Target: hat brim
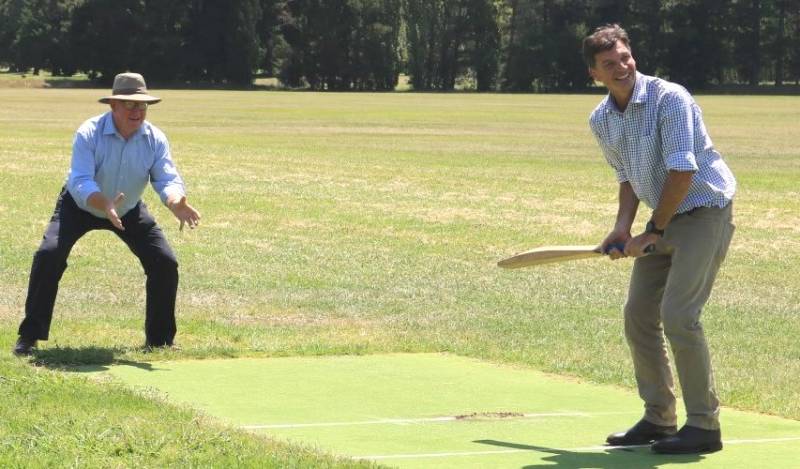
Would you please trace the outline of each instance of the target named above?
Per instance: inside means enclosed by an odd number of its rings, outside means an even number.
[[[132,94],[130,95],[114,95],[101,98],[98,101],[101,103],[108,104],[112,100],[132,101],[141,102],[146,102],[150,104],[155,104],[161,101],[161,98],[145,94]]]

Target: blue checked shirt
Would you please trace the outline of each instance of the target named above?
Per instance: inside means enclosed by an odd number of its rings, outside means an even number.
[[[83,123],[75,134],[70,172],[67,177],[66,186],[78,206],[98,217],[106,218],[106,214],[88,205],[87,200],[93,192],[101,192],[111,201],[121,191],[126,197],[117,210],[120,217],[137,205],[149,181],[164,203],[170,194],[185,196],[185,186],[172,160],[166,135],[147,121],[126,141],[116,130],[111,112],[90,119]]]
[[[608,163],[614,168],[619,183],[629,182],[638,198],[652,209],[656,209],[669,171],[694,172],[692,182],[687,196],[677,209],[676,213],[683,213],[697,207],[725,207],[733,197],[736,189],[736,181],[731,171],[714,147],[703,122],[701,110],[687,90],[681,86],[658,78],[637,73],[636,81],[631,99],[625,111],[620,112],[610,94],[597,106],[590,116],[590,127],[597,140]]]

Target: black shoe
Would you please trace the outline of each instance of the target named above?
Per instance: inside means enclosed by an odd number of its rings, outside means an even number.
[[[164,342],[154,342],[146,341],[144,347],[145,351],[151,351],[159,349],[179,349],[171,342],[166,343]]]
[[[710,453],[722,450],[721,434],[720,430],[707,430],[696,427],[684,425],[677,434],[654,442],[651,447],[652,451],[656,453],[667,454],[687,454]]]
[[[621,446],[644,445],[649,444],[654,441],[677,434],[677,426],[663,426],[654,424],[646,420],[642,419],[630,429],[624,432],[613,433],[607,437],[607,444],[614,446]]]
[[[28,356],[32,354],[33,350],[37,345],[37,339],[31,339],[20,336],[17,341],[13,351],[14,354],[20,356]]]

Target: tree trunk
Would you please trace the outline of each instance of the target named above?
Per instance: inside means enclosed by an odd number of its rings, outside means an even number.
[[[775,86],[782,86],[783,84],[785,47],[785,29],[786,7],[786,2],[782,0],[777,1],[778,11],[778,24],[775,51],[776,56],[775,67]]]
[[[752,42],[752,54],[753,52],[750,76],[749,78],[750,86],[757,87],[759,83],[761,64],[760,32],[761,28],[761,4],[760,0],[752,0]]]

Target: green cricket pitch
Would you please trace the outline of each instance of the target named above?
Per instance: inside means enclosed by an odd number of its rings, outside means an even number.
[[[629,427],[641,416],[641,403],[636,395],[620,388],[594,385],[518,367],[488,363],[480,360],[444,354],[392,354],[386,355],[209,360],[141,363],[83,367],[79,371],[108,373],[133,387],[155,388],[174,403],[190,405],[233,426],[347,457],[372,460],[390,466],[451,468],[487,467],[498,468],[662,468],[691,463],[692,467],[737,468],[769,467],[776,468],[797,467],[800,450],[800,422],[723,408],[721,416],[724,445],[722,452],[705,455],[668,456],[652,454],[647,447],[619,449],[602,446],[608,433]]]

